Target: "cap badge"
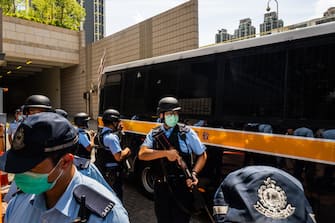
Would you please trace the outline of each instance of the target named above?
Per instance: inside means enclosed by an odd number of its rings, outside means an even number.
[[[18,150],[20,150],[25,147],[24,140],[24,128],[19,128],[16,132],[14,136],[13,143],[13,149]]]
[[[287,197],[285,191],[281,187],[276,185],[276,182],[269,177],[264,181],[264,184],[259,187],[258,191],[258,195],[259,199],[253,207],[261,214],[267,217],[274,219],[284,219],[292,215],[295,211],[295,207],[292,207],[291,204],[287,204]]]

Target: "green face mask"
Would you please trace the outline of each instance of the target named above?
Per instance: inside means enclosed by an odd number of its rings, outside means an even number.
[[[164,119],[167,126],[172,127],[176,126],[176,124],[177,124],[179,120],[179,116],[177,115],[166,115]]]
[[[14,179],[14,180],[18,187],[19,188],[25,193],[32,194],[41,194],[53,188],[63,172],[63,169],[55,181],[51,182],[48,182],[48,176],[49,176],[51,172],[53,172],[55,168],[54,169],[49,172],[50,173],[44,174],[36,173],[28,171],[23,173],[17,174],[15,174]]]

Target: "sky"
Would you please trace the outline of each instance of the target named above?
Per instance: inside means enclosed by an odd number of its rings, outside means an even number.
[[[268,0],[198,0],[199,8],[199,46],[203,46],[215,43],[215,34],[222,28],[227,29],[228,33],[233,34],[238,27],[240,19],[251,18],[252,25],[256,27],[256,33],[259,33],[259,24],[263,22],[266,11]],[[187,2],[187,0],[105,0],[106,6],[106,36],[110,35],[129,27],[183,3]],[[277,11],[277,6],[276,2],[278,2],[278,9],[279,19],[283,20],[285,26],[316,18],[322,17],[324,12],[331,7],[335,7],[335,0],[269,0],[270,11]]]

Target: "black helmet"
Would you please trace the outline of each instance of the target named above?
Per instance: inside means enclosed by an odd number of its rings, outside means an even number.
[[[105,110],[102,117],[102,121],[105,123],[111,122],[115,122],[120,121],[120,115],[119,111],[118,111],[114,109],[109,109]]]
[[[51,108],[51,103],[49,98],[43,95],[30,95],[26,100],[23,106],[23,114],[27,114],[29,108],[40,108],[45,109],[48,111],[50,111],[52,107]]]
[[[65,110],[61,109],[57,108],[59,109],[55,109],[55,112],[60,115],[61,115],[66,118],[68,117],[68,114]]]
[[[81,112],[79,113],[77,113],[74,117],[74,124],[78,126],[81,126],[88,127],[88,124],[87,124],[90,119],[89,115],[87,113]]]
[[[180,107],[177,99],[173,97],[165,97],[161,99],[158,104],[157,111],[159,113],[161,113],[169,111],[176,111],[181,110],[181,107]]]

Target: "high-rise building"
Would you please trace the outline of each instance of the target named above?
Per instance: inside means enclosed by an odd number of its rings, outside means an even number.
[[[335,21],[335,7],[330,7],[323,15],[323,17],[310,20],[306,21],[291,25],[286,27],[287,30],[297,29],[299,28],[303,28],[308,26],[317,25],[329,22],[331,22]]]
[[[251,38],[255,37],[256,31],[255,27],[253,25],[252,27],[252,22],[250,18],[246,18],[241,20],[240,21],[239,28],[234,31],[234,39],[243,37],[250,38]]]
[[[261,25],[260,23],[260,35],[270,34],[271,32],[271,30],[283,27],[283,21],[278,19],[278,16],[276,12],[269,12],[264,14],[264,21]]]
[[[80,5],[85,8],[85,10],[86,14],[83,29],[84,27],[85,33],[85,37],[86,44],[88,44],[94,42],[103,38],[104,36],[104,0],[77,0]]]
[[[231,40],[233,37],[233,35],[229,34],[226,29],[220,29],[222,30],[218,30],[218,32],[215,36],[215,41],[216,43],[225,42],[223,41]]]

